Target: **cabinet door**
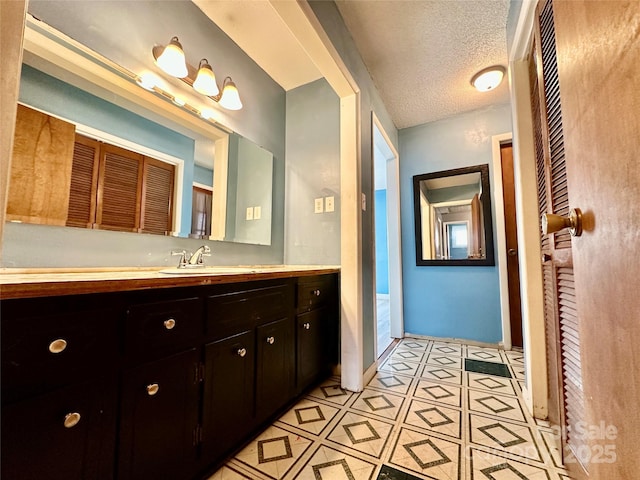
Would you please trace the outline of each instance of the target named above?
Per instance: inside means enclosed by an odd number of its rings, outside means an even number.
[[[324,344],[326,340],[325,329],[325,323],[326,309],[317,309],[297,316],[297,350],[296,354],[297,362],[297,385],[298,391],[304,390],[326,370],[326,353],[327,349]]]
[[[120,428],[119,459],[119,479],[171,478],[191,478],[196,459],[198,427],[198,396],[199,384],[197,374],[198,360],[195,348],[182,353],[137,367],[124,373],[122,391],[122,402]]]
[[[204,463],[210,463],[216,461],[242,440],[254,425],[253,412],[255,368],[254,370],[255,353],[254,349],[255,339],[254,331],[250,330],[206,345],[205,350],[205,381],[203,405],[203,437],[202,450]]]
[[[256,413],[257,421],[261,422],[280,408],[291,398],[294,382],[293,374],[295,366],[294,360],[295,351],[291,318],[285,318],[258,327],[256,332],[257,348],[256,375]]]
[[[2,437],[1,478],[6,479],[57,479],[64,480],[83,479],[100,480],[113,478],[113,464],[116,415],[116,391],[115,382],[97,378],[91,381],[62,388],[49,393],[10,405],[2,405]]]

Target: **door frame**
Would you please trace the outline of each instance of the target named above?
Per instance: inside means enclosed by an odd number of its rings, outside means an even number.
[[[496,200],[494,203],[495,218],[496,240],[495,244],[499,278],[500,306],[502,325],[502,343],[505,350],[511,350],[512,346],[512,341],[510,321],[509,296],[508,274],[507,263],[507,248],[505,228],[505,216],[503,198],[502,163],[501,156],[501,145],[507,143],[511,143],[514,135],[510,132],[492,136],[492,184],[493,195]]]
[[[387,223],[388,274],[390,308],[390,338],[404,338],[403,304],[402,271],[401,232],[400,225],[400,190],[399,155],[376,114],[372,110],[372,147],[380,144],[386,165],[387,207],[386,215]],[[377,302],[374,301],[374,318],[375,360],[374,365],[377,365],[377,360],[382,352],[377,351]],[[375,264],[375,249],[374,247],[373,276],[373,289],[374,299],[377,291]],[[375,242],[375,219],[373,237]],[[375,155],[373,147],[371,155]]]

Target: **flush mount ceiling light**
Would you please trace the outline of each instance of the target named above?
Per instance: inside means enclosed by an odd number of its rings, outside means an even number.
[[[471,80],[471,83],[478,91],[483,92],[495,89],[501,82],[505,73],[505,68],[501,66],[497,65],[482,70],[474,75]]]
[[[167,46],[154,46],[152,52],[156,63],[165,73],[178,78],[193,88],[196,92],[213,100],[224,108],[230,110],[240,110],[242,106],[238,90],[230,76],[224,79],[222,92],[218,87],[213,70],[207,59],[201,59],[197,69],[187,63],[184,52],[178,38],[174,36]]]

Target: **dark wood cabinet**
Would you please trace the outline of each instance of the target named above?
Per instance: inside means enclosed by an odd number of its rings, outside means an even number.
[[[258,327],[256,331],[257,352],[256,371],[256,419],[259,424],[287,403],[293,397],[295,362],[295,345],[292,318],[284,318]]]
[[[116,406],[116,381],[106,378],[96,378],[89,381],[68,386],[13,404],[3,405],[1,421],[2,439],[2,459],[1,478],[6,479],[37,480],[45,478],[55,480],[83,479],[90,480],[105,480],[113,478]]]
[[[119,464],[118,479],[187,478],[196,460],[198,437],[198,404],[199,378],[197,374],[199,365],[196,349],[191,349],[185,352],[127,370],[123,373],[119,443],[118,452]]]
[[[2,301],[1,343],[2,367],[2,444],[1,471],[3,479],[121,480],[166,478],[179,479],[207,478],[224,459],[296,401],[296,396],[330,370],[332,344],[338,341],[332,326],[337,319],[337,274],[308,277],[247,281],[227,284]]]
[[[202,449],[204,458],[218,458],[229,451],[250,432],[253,425],[255,377],[255,335],[252,329],[205,345],[203,415],[203,426]]]
[[[296,319],[297,332],[297,351],[296,355],[297,363],[297,374],[296,378],[298,389],[302,391],[315,381],[326,368],[327,347],[323,344],[326,341],[324,332],[326,311],[325,309],[317,309],[306,313],[298,315]]]

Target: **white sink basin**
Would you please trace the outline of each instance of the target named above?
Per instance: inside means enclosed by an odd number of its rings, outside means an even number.
[[[226,266],[205,266],[207,267],[183,268],[178,268],[176,267],[160,270],[160,273],[178,275],[215,275],[234,274],[255,273],[259,270],[254,267]]]

